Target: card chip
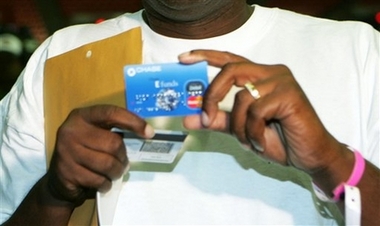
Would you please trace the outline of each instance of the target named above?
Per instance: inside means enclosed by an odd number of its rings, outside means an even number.
[[[143,152],[160,153],[169,153],[171,150],[174,144],[175,143],[169,142],[159,142],[149,141],[145,141],[140,151]]]

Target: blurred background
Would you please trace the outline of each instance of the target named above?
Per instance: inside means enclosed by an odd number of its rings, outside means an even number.
[[[0,99],[7,93],[16,79],[32,53],[38,46],[42,42],[55,31],[66,26],[82,23],[96,23],[101,21],[121,14],[125,12],[133,12],[142,8],[140,0],[57,0],[0,0]],[[265,6],[282,8],[314,16],[342,20],[355,20],[367,22],[380,31],[380,0],[267,0],[246,0],[250,4],[257,4]]]

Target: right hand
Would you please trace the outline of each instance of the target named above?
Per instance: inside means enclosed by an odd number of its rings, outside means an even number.
[[[203,101],[203,112],[201,116],[195,115],[185,117],[183,124],[188,129],[199,129],[204,128],[233,134],[241,143],[251,147],[258,155],[284,165],[291,165],[305,172],[312,174],[322,170],[330,168],[333,163],[345,156],[351,157],[351,152],[347,150],[346,146],[337,141],[325,128],[311,104],[289,68],[283,65],[267,65],[255,63],[241,56],[230,53],[211,50],[195,50],[179,56],[181,63],[190,64],[202,61],[207,61],[208,65],[220,68],[221,70],[207,88]],[[262,97],[255,99],[245,88],[236,93],[231,113],[219,109],[218,103],[222,101],[232,86],[243,87],[246,83],[255,84]]]
[[[76,206],[81,205],[86,199],[95,197],[96,191],[104,192],[110,190],[113,180],[122,176],[128,164],[128,160],[124,143],[120,135],[110,131],[111,128],[115,127],[132,131],[144,138],[151,138],[154,134],[152,127],[136,115],[127,111],[126,109],[115,106],[107,105],[100,105],[73,110],[65,121],[60,127],[57,133],[57,139],[55,149],[48,173],[48,189],[56,199],[72,203]]]

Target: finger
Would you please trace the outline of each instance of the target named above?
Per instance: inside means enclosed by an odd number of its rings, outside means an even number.
[[[59,128],[57,136],[56,150],[62,152],[62,156],[68,155],[67,153],[74,152],[70,155],[74,157],[78,152],[72,150],[76,150],[83,147],[94,151],[103,152],[113,156],[121,162],[126,162],[126,155],[125,146],[123,141],[119,134],[114,133],[109,130],[101,128],[93,124],[83,123],[75,124],[78,126],[73,126],[69,125],[72,121],[68,120],[69,121]],[[78,120],[73,120],[74,123],[78,123]]]
[[[117,133],[111,132],[110,130],[106,130],[98,127],[89,125],[89,128],[83,131],[84,134],[81,136],[86,138],[85,139],[81,139],[76,142],[80,142],[85,148],[96,151],[106,153],[116,158],[119,162],[123,163],[127,160],[126,151],[125,145],[122,137]]]
[[[95,106],[73,110],[73,114],[79,114],[86,121],[91,124],[99,126],[106,129],[110,129],[114,127],[130,130],[143,137],[150,138],[154,136],[154,132],[153,128],[149,125],[142,119],[136,115],[131,113],[124,108],[119,107],[111,105],[99,105]]]
[[[252,97],[246,90],[242,90],[235,95],[235,99],[233,107],[231,112],[230,123],[230,130],[231,134],[235,135],[238,140],[242,143],[245,144],[250,144],[247,140],[246,130],[247,122],[247,116],[249,106],[254,103],[254,101]]]
[[[223,68],[211,83],[207,89],[204,95],[202,108],[207,115],[209,119],[209,123],[211,123],[215,120],[216,114],[219,109],[218,103],[223,100],[233,86],[243,87],[247,82],[256,82],[257,80],[250,74],[256,66],[250,63],[236,63],[234,64],[228,64],[225,66]],[[203,123],[206,127],[210,126],[204,122]]]
[[[111,185],[111,180],[103,175],[94,173],[94,172],[80,165],[76,164],[72,161],[67,161],[63,164],[62,162],[54,165],[54,171],[50,167],[49,174],[49,188],[53,196],[54,196],[58,199],[65,200],[79,205],[90,195],[94,193],[88,194],[87,193],[94,189],[102,191],[106,191],[110,189]],[[71,160],[70,158],[65,160]]]
[[[203,125],[207,128],[214,119],[218,108],[218,104],[226,95],[230,90],[233,85],[241,87],[248,82],[253,83],[257,82],[263,75],[268,75],[267,67],[250,62],[244,58],[227,52],[223,52],[206,50],[195,50],[188,53],[182,54],[179,58],[181,62],[192,63],[199,61],[206,60],[210,65],[222,68],[221,72],[217,75],[213,81],[209,86],[204,96],[204,101],[203,108],[209,119],[209,123],[203,121]]]
[[[111,180],[117,179],[117,178],[121,177],[124,171],[128,164],[128,160],[125,156],[124,161],[121,161],[113,155],[104,152],[91,150],[86,148],[87,147],[83,147],[77,151],[78,154],[74,157],[74,161],[78,164],[95,173],[96,174],[102,175],[106,177]],[[126,152],[120,154],[126,156]]]
[[[247,122],[247,125],[249,122],[250,127],[247,127],[247,138],[249,139],[252,149],[256,151],[256,153],[265,158],[278,163],[285,165],[288,163],[287,158],[286,146],[281,137],[280,132],[275,125],[279,122],[274,121],[270,122],[266,122],[263,120],[256,120],[256,122],[253,122],[251,117]]]
[[[109,191],[112,185],[112,180],[109,178],[101,174],[95,173],[87,168],[79,165],[74,166],[71,171],[67,171],[70,172],[72,176],[73,174],[72,178],[67,180],[66,185],[67,189],[70,191],[71,184],[75,186],[72,186],[79,189],[95,189],[101,192],[104,192]]]
[[[286,150],[285,148],[286,142],[283,137],[283,134],[280,122],[283,118],[277,113],[283,108],[282,103],[286,102],[283,97],[285,95],[280,95],[277,93],[273,93],[262,98],[261,98],[249,107],[247,115],[248,115],[246,125],[246,135],[250,142],[253,148],[261,152],[261,155],[276,162],[283,164],[287,164]]]
[[[230,129],[229,130],[230,119],[230,115],[228,112],[222,111],[218,111],[215,118],[211,124],[209,124],[208,129],[210,129],[222,132],[229,133]],[[195,129],[203,129],[204,127],[202,122],[200,121],[209,121],[208,116],[204,113],[206,112],[202,112],[202,115],[195,115],[184,117],[183,124],[185,128],[194,130]]]
[[[219,108],[218,107],[217,103],[223,99],[230,89],[235,82],[233,79],[223,78],[218,77],[225,77],[230,73],[222,73],[222,75],[219,74],[210,85],[207,90],[204,96],[203,104],[204,108],[206,117],[207,120],[202,120],[203,126],[208,127],[214,121]],[[181,54],[179,57],[180,62],[188,64],[194,63],[202,61],[207,61],[209,65],[221,68],[223,67],[226,71],[226,65],[231,63],[242,62],[247,62],[248,60],[244,58],[237,55],[226,52],[223,52],[211,50],[193,50],[193,51]]]
[[[221,68],[225,65],[229,63],[239,62],[243,62],[248,61],[246,58],[227,52],[223,52],[212,50],[192,50],[192,51],[181,54],[178,58],[181,63],[187,64],[191,64],[202,61],[207,61],[209,65]]]
[[[255,120],[255,115],[248,113],[249,106],[254,105],[257,101],[261,101],[256,96],[252,96],[251,91],[245,89],[240,91],[236,93],[234,102],[231,114],[231,119],[230,123],[231,133],[237,137],[239,141],[245,144],[250,144],[252,140],[247,139],[246,128],[249,124],[247,122],[247,117],[251,117]],[[274,83],[270,81],[271,79],[260,81],[260,82],[256,83],[255,88],[259,96],[264,96],[268,95],[273,91],[275,87]]]
[[[267,123],[266,129],[264,135],[266,141],[269,141],[266,143],[267,149],[267,150],[264,154],[270,159],[284,165],[288,165],[288,158],[287,145],[283,131],[282,126],[278,121],[274,120],[269,123]]]
[[[105,176],[111,179],[117,178],[121,175],[128,163],[128,159],[126,155],[125,147],[122,143],[115,149],[110,151],[106,150],[98,150],[96,146],[90,148],[85,145],[75,142],[73,143],[61,141],[63,142],[57,142],[57,146],[53,158],[52,166],[57,165],[68,168],[72,170],[73,166],[80,165],[92,171]],[[67,171],[63,170],[62,173],[64,173]],[[74,136],[73,139],[77,139]]]
[[[180,55],[179,58],[182,62],[193,63],[200,61],[207,61],[209,65],[217,67],[222,68],[222,70],[215,78],[207,89],[216,90],[212,92],[217,92],[219,102],[226,95],[232,86],[232,85],[236,85],[241,87],[248,81],[250,81],[250,73],[246,72],[251,70],[244,68],[254,63],[246,64],[250,61],[240,56],[227,52],[223,52],[211,50],[193,50],[193,51]]]
[[[208,65],[217,67],[228,71],[228,76],[222,79],[218,77],[224,77],[219,74],[215,79],[219,79],[217,81],[226,84],[231,84],[231,80],[228,82],[222,80],[228,80],[232,79],[237,82],[232,82],[235,85],[241,87],[247,82],[255,82],[256,80],[260,80],[266,77],[279,69],[281,65],[263,65],[252,62],[245,58],[238,55],[227,52],[224,52],[212,50],[194,50],[189,52],[179,55],[179,59],[181,63],[185,63],[190,64],[202,61],[207,61]],[[229,66],[234,65],[236,66]]]
[[[202,129],[203,127],[202,122],[201,115],[191,115],[183,118],[183,125],[186,129],[193,130]]]

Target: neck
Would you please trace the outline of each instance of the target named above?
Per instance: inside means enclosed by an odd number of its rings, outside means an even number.
[[[193,8],[188,10],[192,12],[182,12],[178,10],[175,12],[168,10],[156,10],[157,7],[145,5],[144,18],[151,29],[160,34],[171,37],[189,39],[203,39],[223,35],[235,30],[244,24],[249,18],[253,12],[253,7],[249,6],[243,1],[237,1],[233,0],[228,3],[216,8],[216,10],[204,10]],[[203,13],[190,13],[195,11],[200,11]],[[175,15],[177,11],[178,16]]]

